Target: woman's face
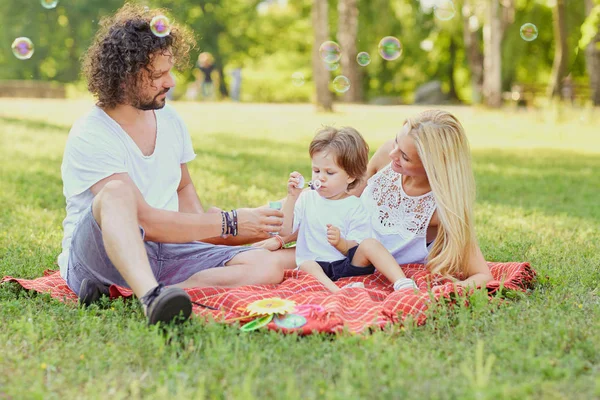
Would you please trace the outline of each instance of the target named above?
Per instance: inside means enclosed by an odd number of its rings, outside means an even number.
[[[412,137],[408,135],[408,125],[405,124],[400,132],[396,137],[394,146],[389,155],[392,161],[391,167],[396,172],[406,176],[414,176],[412,177],[427,176],[423,166]]]

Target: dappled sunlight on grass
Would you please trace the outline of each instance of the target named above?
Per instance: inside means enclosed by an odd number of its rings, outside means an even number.
[[[472,383],[461,370],[478,367],[475,348],[483,345],[484,361],[495,356],[485,393],[494,398],[593,396],[600,357],[597,331],[600,272],[600,210],[598,203],[600,176],[600,140],[593,117],[582,121],[578,115],[553,123],[543,112],[487,111],[478,108],[448,107],[461,118],[471,140],[478,193],[475,215],[478,240],[486,259],[493,261],[527,261],[539,272],[536,289],[514,301],[488,303],[484,291],[469,297],[470,307],[432,309],[426,326],[395,326],[365,337],[317,335],[301,338],[270,332],[243,335],[234,327],[195,321],[165,335],[147,326],[138,302],[118,301],[82,309],[7,285],[0,286],[0,331],[0,372],[0,397],[7,377],[19,375],[18,387],[41,399],[58,392],[63,398],[97,397],[99,389],[120,398],[142,396],[194,398],[206,392],[232,398],[243,397],[259,389],[262,396],[291,398],[356,397],[409,398],[405,388],[429,398],[469,398]],[[405,117],[425,108],[339,105],[335,114],[315,113],[312,105],[279,105],[195,103],[174,103],[189,127],[197,157],[188,167],[203,205],[230,208],[257,206],[285,196],[288,174],[293,170],[310,175],[308,145],[316,129],[325,124],[357,126],[371,145],[371,152],[396,133]],[[90,108],[90,101],[24,100],[0,100],[0,269],[2,275],[35,278],[48,268],[56,269],[55,260],[60,251],[65,208],[60,170],[65,141],[72,122]]]

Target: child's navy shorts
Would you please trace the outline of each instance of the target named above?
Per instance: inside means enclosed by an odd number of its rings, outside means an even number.
[[[351,264],[353,258],[358,246],[355,246],[349,250],[346,258],[332,262],[322,261],[317,261],[325,273],[332,281],[336,281],[341,278],[347,277],[367,275],[375,273],[375,268],[371,265],[364,267],[358,267]]]

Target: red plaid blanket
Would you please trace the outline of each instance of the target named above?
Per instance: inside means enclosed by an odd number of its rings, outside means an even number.
[[[313,305],[305,316],[308,323],[297,329],[282,328],[273,322],[269,323],[268,328],[288,332],[295,331],[302,335],[314,332],[338,332],[344,330],[356,333],[372,328],[381,328],[388,324],[397,323],[410,315],[420,324],[425,324],[425,312],[431,299],[450,298],[450,293],[463,294],[463,289],[455,286],[450,282],[431,275],[421,264],[410,264],[401,266],[406,275],[415,280],[420,289],[417,293],[409,288],[394,293],[391,282],[377,272],[372,275],[342,279],[337,283],[344,285],[350,282],[364,282],[365,288],[349,288],[332,295],[315,278],[301,271],[286,271],[282,284],[248,286],[228,289],[211,287],[187,289],[193,301],[215,308],[216,310],[194,305],[194,313],[207,320],[228,323],[251,320],[251,318],[244,319],[245,307],[252,302],[265,298],[277,297],[292,300],[301,305]],[[499,289],[502,284],[505,289],[524,291],[532,287],[535,272],[528,263],[518,263],[488,263],[495,279],[486,285],[490,295]],[[31,280],[6,276],[0,282],[17,282],[26,289],[45,293],[49,292],[52,297],[64,302],[75,303],[77,298],[57,271],[47,270],[42,277]],[[110,298],[129,297],[133,294],[130,290],[112,285],[110,289]]]

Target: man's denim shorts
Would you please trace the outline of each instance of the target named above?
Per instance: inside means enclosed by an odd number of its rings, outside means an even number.
[[[144,243],[152,271],[157,281],[167,286],[183,282],[196,273],[204,270],[223,266],[239,253],[255,249],[251,247],[216,245],[196,241],[182,244],[161,243],[146,241]],[[108,257],[104,247],[101,229],[94,217],[91,206],[88,211],[83,214],[73,233],[69,257],[66,281],[69,287],[78,295],[82,279],[87,278],[108,286],[113,284],[125,287],[129,287]],[[140,226],[142,240],[145,235],[143,228]]]

